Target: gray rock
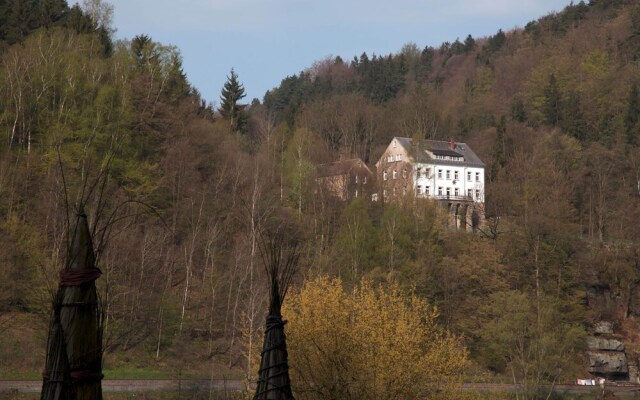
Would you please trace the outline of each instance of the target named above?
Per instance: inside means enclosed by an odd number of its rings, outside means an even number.
[[[617,351],[624,351],[625,347],[624,343],[618,340],[614,339],[609,339],[601,337],[589,336],[587,339],[587,346],[589,350],[594,350]]]
[[[628,371],[626,356],[624,352],[606,351],[588,351],[589,365],[589,372],[593,373],[608,374],[612,374],[627,373]]]
[[[594,332],[597,334],[613,334],[613,326],[611,322],[607,321],[600,321],[595,324],[594,328]]]

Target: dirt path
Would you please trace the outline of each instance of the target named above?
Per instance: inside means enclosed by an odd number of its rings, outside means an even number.
[[[104,392],[141,392],[164,391],[194,390],[223,392],[224,391],[235,391],[242,390],[244,387],[242,380],[211,380],[141,380],[103,380],[102,387]],[[42,385],[42,381],[28,381],[6,380],[0,380],[0,393],[5,392],[14,392],[31,393],[40,392]]]
[[[240,380],[144,380],[131,379],[133,380],[103,380],[102,385],[104,392],[133,392],[176,391],[185,391],[194,390],[204,392],[222,392],[227,391],[232,392],[244,390],[244,383]],[[0,394],[4,392],[35,393],[40,392],[42,385],[41,381],[0,380]],[[466,383],[463,390],[485,392],[515,392],[517,386],[510,384],[480,383]],[[606,389],[612,392],[618,397],[636,398],[640,391],[640,385],[607,385]],[[601,388],[594,386],[562,385],[556,385],[554,392],[559,393],[592,393],[601,392]]]

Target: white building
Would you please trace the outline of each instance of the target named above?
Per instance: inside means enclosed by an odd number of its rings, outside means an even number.
[[[378,181],[380,184],[382,200],[387,201],[409,194],[421,198],[432,198],[446,203],[455,219],[466,218],[468,213],[482,211],[485,200],[485,165],[466,143],[456,143],[452,138],[450,142],[445,141],[425,140],[415,141],[410,138],[394,137],[376,164]],[[465,216],[458,218],[459,214],[464,212]]]

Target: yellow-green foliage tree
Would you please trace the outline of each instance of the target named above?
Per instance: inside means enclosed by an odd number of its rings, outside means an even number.
[[[454,398],[461,385],[464,371],[468,363],[467,352],[459,339],[436,324],[437,311],[424,300],[411,293],[403,292],[396,284],[376,287],[364,279],[350,291],[345,290],[340,279],[319,277],[306,282],[302,288],[290,294],[284,306],[283,315],[290,322],[287,326],[288,345],[293,386],[297,399],[435,399]]]

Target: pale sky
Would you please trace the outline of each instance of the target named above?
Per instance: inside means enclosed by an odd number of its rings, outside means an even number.
[[[184,70],[190,83],[200,91],[204,99],[217,105],[222,86],[233,66],[248,95],[243,101],[249,102],[254,98],[262,99],[266,91],[279,85],[284,77],[296,74],[328,56],[341,56],[346,62],[363,53],[385,55],[399,52],[403,45],[410,42],[416,43],[421,49],[428,45],[435,47],[446,41],[464,40],[469,33],[475,38],[496,34],[499,28],[507,31],[552,12],[561,11],[572,0],[296,0],[106,0],[115,6],[113,23],[116,39],[130,39],[139,34],[147,34],[156,42],[177,46],[183,58]]]

